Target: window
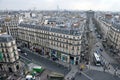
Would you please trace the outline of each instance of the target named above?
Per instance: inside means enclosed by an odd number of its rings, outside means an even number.
[[[15,51],[15,48],[13,46],[13,51]]]
[[[79,47],[77,47],[77,50],[79,50]]]
[[[10,58],[9,55],[10,54],[7,54],[7,58]]]
[[[79,57],[76,57],[76,60],[79,60]]]
[[[61,48],[61,44],[60,42],[60,46]]]
[[[6,43],[5,46],[6,47],[7,47]]]
[[[11,42],[11,45],[13,45],[13,42]]]
[[[2,49],[3,54],[4,53],[4,49]]]
[[[60,43],[57,43],[57,47],[58,45]]]
[[[8,49],[6,49],[7,54],[8,53]]]
[[[66,45],[66,49],[68,49],[68,45]]]
[[[74,47],[72,47],[72,50],[74,50]]]
[[[53,42],[51,42],[51,45],[53,45]]]
[[[1,44],[1,47],[3,47],[3,44]]]
[[[63,43],[63,49],[65,45]]]

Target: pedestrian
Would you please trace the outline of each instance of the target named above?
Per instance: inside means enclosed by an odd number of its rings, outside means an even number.
[[[74,80],[74,77],[72,77],[71,80]]]
[[[49,76],[48,75],[47,73],[47,80]]]
[[[79,73],[81,76],[81,71]]]
[[[116,67],[114,71],[114,75],[118,75],[117,74],[118,67]]]
[[[75,80],[74,76],[73,78],[72,76],[72,80]]]
[[[103,69],[104,73],[106,69],[104,65]]]
[[[67,80],[69,80],[69,77],[67,77]]]
[[[114,74],[116,77],[116,74],[117,70],[114,70]]]

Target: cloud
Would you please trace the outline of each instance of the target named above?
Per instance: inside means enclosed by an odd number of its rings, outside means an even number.
[[[38,9],[43,10],[53,10],[57,9],[57,6],[58,4],[60,9],[64,9],[75,10],[73,9],[78,10],[90,10],[88,9],[97,10],[112,10],[110,11],[115,10],[113,11],[119,10],[120,7],[119,2],[120,4],[120,0],[0,0],[0,9],[7,9],[5,8],[10,9],[16,9],[14,10],[19,9],[31,9],[35,7]]]

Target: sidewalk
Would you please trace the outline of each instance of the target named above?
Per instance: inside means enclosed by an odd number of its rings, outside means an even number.
[[[70,66],[71,65],[60,60],[55,62],[57,63],[69,68]]]

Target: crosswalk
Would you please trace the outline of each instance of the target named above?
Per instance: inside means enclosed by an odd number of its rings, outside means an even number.
[[[72,68],[70,72],[65,76],[65,80],[70,80],[75,76],[78,71],[78,70],[77,66],[72,66]]]
[[[92,70],[103,71],[103,67],[99,67],[90,65],[86,65],[88,69]]]

